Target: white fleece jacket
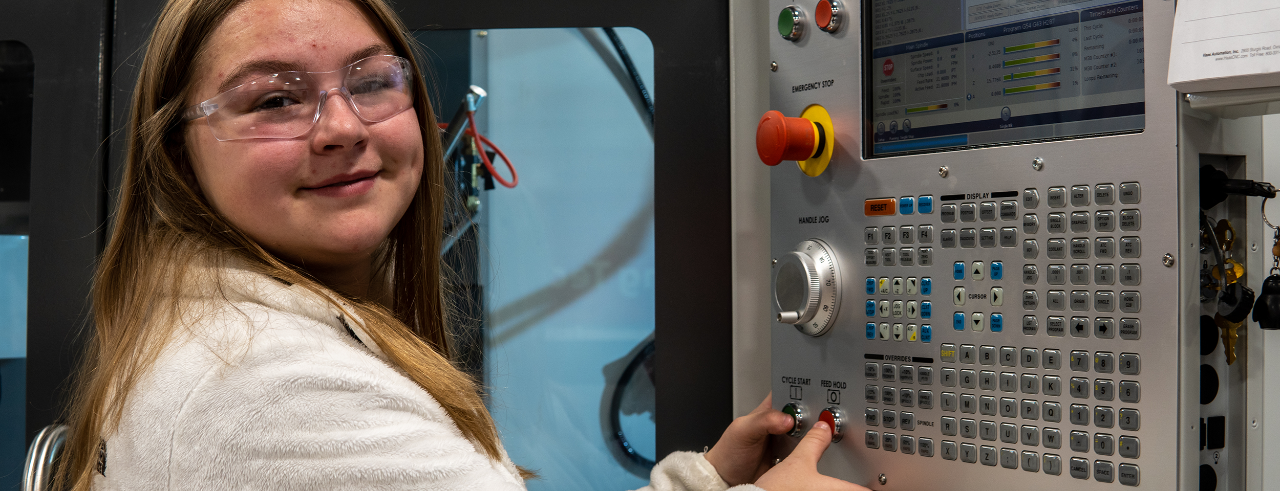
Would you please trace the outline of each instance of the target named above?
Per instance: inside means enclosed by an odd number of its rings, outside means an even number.
[[[129,491],[162,490],[522,490],[526,487],[503,449],[501,461],[493,461],[465,437],[432,397],[391,365],[358,323],[310,292],[246,270],[225,268],[221,292],[206,287],[191,300],[192,314],[129,396],[118,429],[108,436],[93,489]],[[661,461],[652,472],[650,491],[722,491],[728,487],[701,454],[680,451]],[[750,485],[735,487],[735,491],[760,490]]]

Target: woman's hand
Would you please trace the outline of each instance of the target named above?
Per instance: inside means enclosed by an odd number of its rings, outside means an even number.
[[[705,458],[715,467],[720,476],[731,486],[755,482],[762,475],[770,469],[772,461],[767,451],[769,435],[780,435],[792,430],[793,422],[790,416],[771,408],[771,394],[766,396],[760,405],[747,415],[737,418],[730,424],[714,447],[705,454]]]
[[[811,429],[787,458],[767,472],[756,481],[755,485],[768,491],[871,491],[864,487],[849,483],[845,481],[819,474],[816,468],[817,462],[831,442],[831,430],[825,422],[819,421]]]

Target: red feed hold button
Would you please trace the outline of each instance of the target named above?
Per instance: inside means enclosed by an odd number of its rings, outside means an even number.
[[[840,409],[833,407],[828,407],[819,414],[819,420],[827,423],[832,433],[832,442],[839,442],[842,437],[842,415]]]
[[[811,158],[819,149],[818,139],[820,134],[816,125],[807,119],[785,117],[780,111],[767,111],[758,124],[756,138],[757,150],[762,162],[773,167],[784,160],[802,161]]]
[[[829,0],[821,0],[815,9],[815,24],[821,29],[825,31],[831,29],[831,22],[833,17],[832,6]]]

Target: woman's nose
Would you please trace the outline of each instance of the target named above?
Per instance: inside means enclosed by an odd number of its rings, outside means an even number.
[[[367,136],[367,130],[364,121],[360,119],[350,98],[338,87],[321,93],[319,115],[313,140],[317,151],[353,147],[364,141]]]

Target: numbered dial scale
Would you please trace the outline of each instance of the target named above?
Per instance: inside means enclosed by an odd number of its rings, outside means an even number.
[[[831,247],[821,240],[814,238],[799,243],[794,250],[777,259],[774,269],[774,299],[778,322],[794,324],[798,330],[811,336],[820,336],[829,330],[839,310],[840,296],[840,270]]]

